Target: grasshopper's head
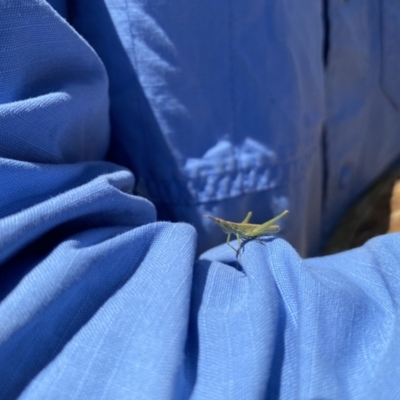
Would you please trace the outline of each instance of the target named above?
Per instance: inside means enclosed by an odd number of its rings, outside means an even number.
[[[221,227],[222,231],[227,234],[231,233],[232,231],[231,227],[228,221],[208,215],[203,215],[206,217],[210,219]]]

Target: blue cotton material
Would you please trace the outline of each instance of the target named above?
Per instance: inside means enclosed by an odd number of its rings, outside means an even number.
[[[400,297],[400,235],[391,233],[371,240],[360,248],[327,257],[305,258],[316,252],[336,219],[364,188],[400,156],[398,97],[400,90],[396,69],[400,6],[386,0],[381,13],[368,13],[365,4],[329,1],[330,37],[326,67],[323,58],[324,27],[322,3],[305,0],[226,2],[88,0],[72,1],[15,0],[0,2],[0,306],[0,400],[27,399],[400,399],[399,301]],[[291,214],[282,221],[282,237],[247,242],[239,260],[225,243],[219,228],[201,216],[207,213],[238,221],[251,209],[259,223],[287,208]]]
[[[322,36],[321,5],[312,0],[292,1],[276,4],[266,1],[254,0],[244,3],[209,0],[194,2],[179,0],[164,2],[156,6],[153,2],[116,0],[95,1],[83,0],[70,3],[68,20],[96,51],[106,67],[110,83],[111,141],[109,159],[132,170],[138,180],[136,190],[153,201],[161,219],[190,222],[199,232],[199,252],[224,241],[224,235],[218,227],[203,218],[203,214],[214,214],[228,220],[243,219],[250,209],[255,223],[261,223],[288,208],[294,216],[282,221],[282,235],[303,255],[316,252],[319,246],[323,183],[321,130],[324,113],[324,86],[321,50]]]

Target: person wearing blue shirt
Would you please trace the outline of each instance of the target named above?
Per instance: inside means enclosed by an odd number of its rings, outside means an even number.
[[[389,0],[347,1],[250,0],[245,2],[205,0],[196,2],[179,0],[1,0],[0,9],[0,399],[400,399],[400,303],[400,239],[398,233],[378,236],[360,247],[330,256],[319,256],[339,218],[372,183],[400,160],[400,4]],[[239,259],[226,243],[223,231],[203,214],[240,222],[251,209],[254,223],[262,223],[286,209],[291,211],[281,222],[280,237],[247,242]]]

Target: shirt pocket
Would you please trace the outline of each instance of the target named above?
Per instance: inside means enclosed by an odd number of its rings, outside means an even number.
[[[382,89],[386,96],[396,109],[400,109],[400,0],[381,0],[381,30],[382,50],[381,83]]]

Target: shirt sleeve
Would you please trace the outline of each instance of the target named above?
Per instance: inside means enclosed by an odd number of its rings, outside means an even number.
[[[148,392],[151,398],[162,398],[173,392],[177,371],[184,351],[196,238],[195,230],[190,225],[156,222],[155,206],[143,198],[132,195],[134,177],[129,170],[103,160],[109,146],[110,126],[108,112],[107,74],[99,58],[78,34],[43,1],[17,1],[0,3],[0,78],[1,82],[0,129],[0,179],[2,188],[0,198],[0,398],[99,398],[100,391],[108,398],[145,398]],[[150,376],[162,378],[155,386]],[[94,389],[102,380],[105,385],[100,389]]]
[[[399,268],[400,234],[389,234],[372,239],[362,247],[330,256],[306,259],[301,259],[291,246],[281,239],[273,239],[264,243],[252,242],[246,244],[239,266],[232,250],[225,246],[215,248],[204,254],[196,266],[193,293],[191,328],[198,336],[188,337],[197,358],[194,398],[207,398],[207,393],[217,393],[216,398],[246,398],[251,387],[251,398],[313,399],[322,398],[330,399],[395,398],[399,396],[397,381],[400,355],[396,339],[400,329],[398,318],[400,294]]]

